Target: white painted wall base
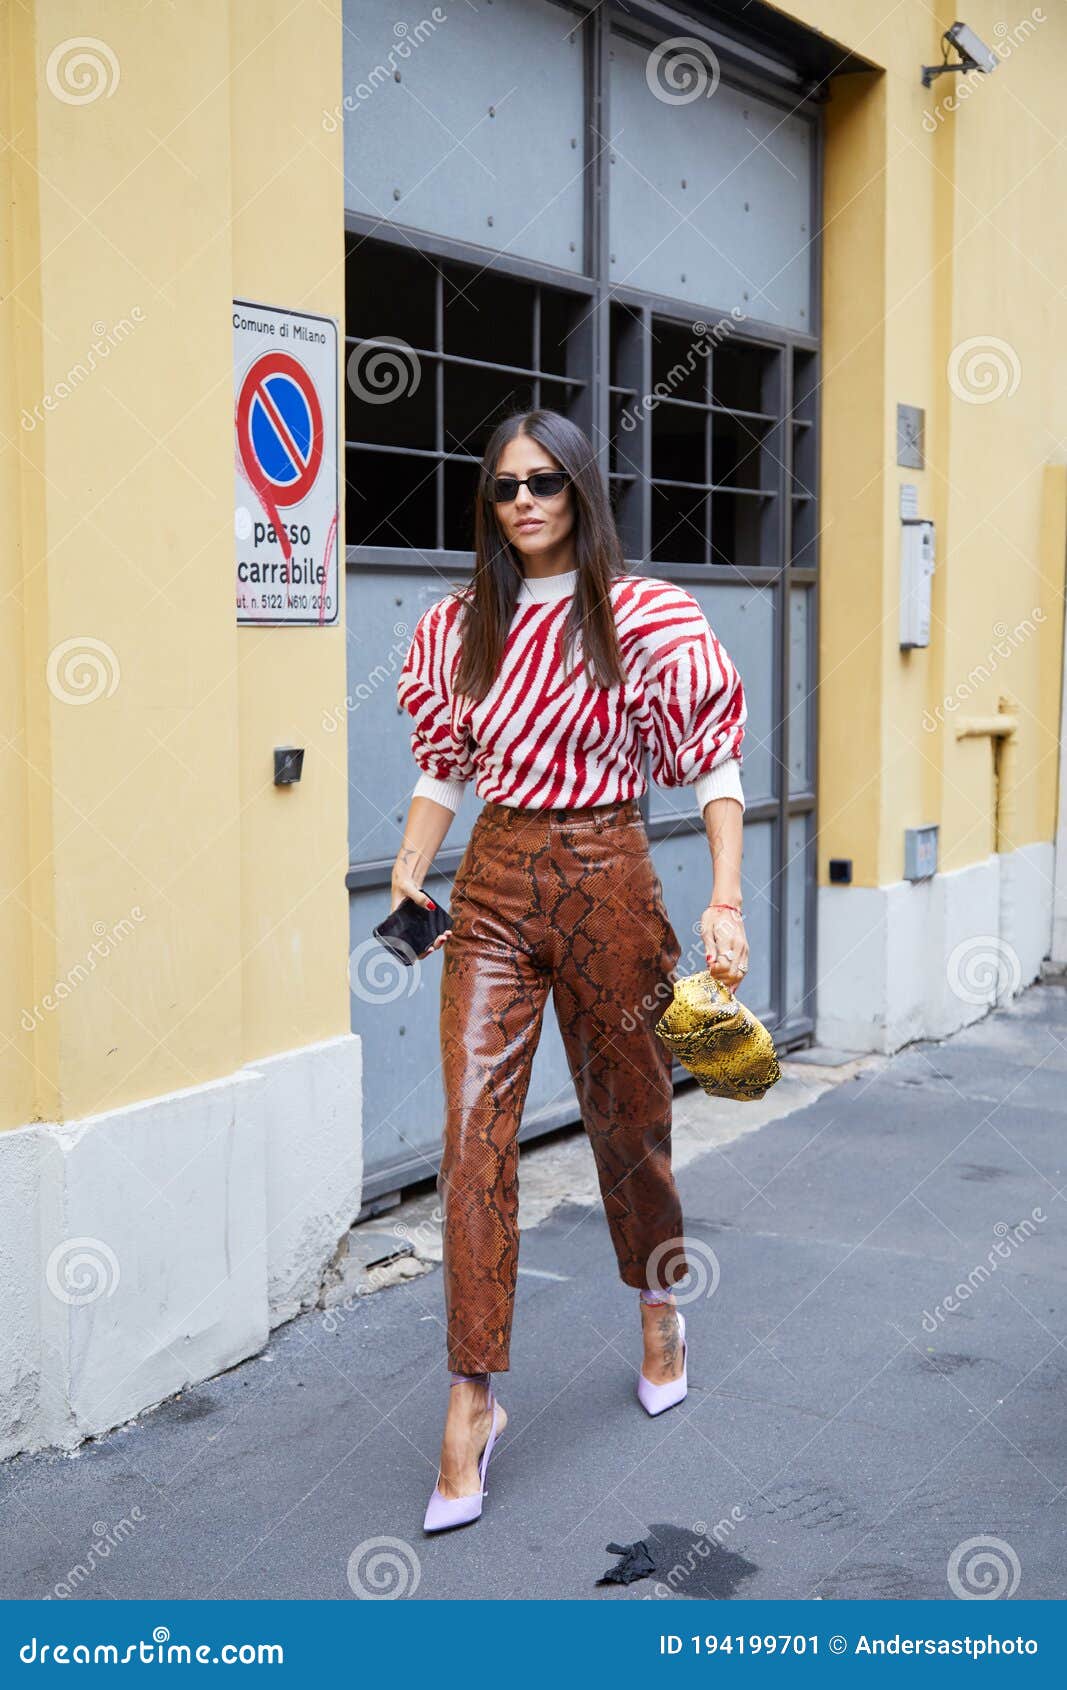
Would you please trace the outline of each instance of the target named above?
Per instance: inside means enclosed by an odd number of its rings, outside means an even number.
[[[350,1035],[250,1064],[227,1078],[66,1124],[39,1123],[0,1135],[0,1458],[22,1451],[75,1444],[121,1423],[191,1383],[210,1377],[263,1348],[272,1327],[314,1303],[323,1270],[360,1207],[362,1183],[362,1077],[360,1040]]]
[[[816,1036],[818,1043],[847,1050],[889,1053],[918,1038],[943,1038],[1015,996],[1039,976],[1042,960],[1048,956],[1052,937],[1054,846],[1045,842],[987,858],[984,862],[917,882],[900,881],[878,888],[823,886],[818,895],[818,966]]]

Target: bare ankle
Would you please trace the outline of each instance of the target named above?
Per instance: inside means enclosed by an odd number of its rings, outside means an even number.
[[[468,1376],[453,1374],[449,1394],[449,1412],[458,1414],[465,1419],[472,1419],[489,1410],[491,1388],[488,1375]]]

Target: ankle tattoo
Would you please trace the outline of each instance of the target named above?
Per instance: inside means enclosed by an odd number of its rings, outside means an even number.
[[[661,1357],[663,1364],[669,1367],[676,1365],[680,1353],[678,1340],[679,1334],[677,1320],[664,1315],[658,1323],[660,1340],[662,1348]]]

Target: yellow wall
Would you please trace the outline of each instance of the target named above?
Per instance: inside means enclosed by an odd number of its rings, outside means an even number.
[[[3,443],[0,455],[0,589],[4,608],[0,620],[0,815],[0,955],[4,960],[0,976],[0,1127],[23,1121],[36,1094],[33,1071],[20,1048],[18,1025],[21,1006],[31,999],[33,975],[30,868],[30,807],[36,788],[29,778],[24,657],[31,577],[24,593],[20,585],[29,555],[28,514],[20,510],[23,481],[33,471],[28,442],[19,440],[13,280],[20,267],[36,261],[36,236],[28,211],[19,219],[17,251],[15,222],[8,209],[12,204],[20,162],[13,146],[0,144],[0,433]],[[7,5],[0,14],[0,132],[6,140],[22,129],[26,103],[17,99],[16,66],[26,62],[28,18],[17,6]],[[23,342],[24,368],[31,349]]]
[[[901,878],[904,827],[940,822],[940,868],[955,869],[1031,842],[1051,840],[1055,827],[1065,550],[1063,468],[1067,460],[1067,299],[1061,290],[1067,267],[1067,167],[1062,148],[1062,68],[1067,62],[1067,13],[1052,4],[1009,15],[987,0],[967,8],[967,21],[1003,58],[991,77],[942,77],[923,90],[919,66],[941,62],[940,36],[956,15],[951,9],[802,0],[781,9],[862,55],[879,69],[834,82],[827,117],[824,265],[823,522],[820,665],[820,881],[832,856],[851,856],[857,884],[876,885]],[[899,650],[899,486],[917,483],[921,513],[938,523],[930,647],[906,653]],[[1019,712],[1019,731],[1004,761],[998,801],[992,740],[956,737],[960,717],[995,715],[1003,700]],[[926,413],[926,469],[916,472],[896,467],[897,401],[922,406]],[[992,403],[975,403],[985,379],[1011,387]],[[978,342],[977,365],[959,349]]]
[[[275,0],[189,0],[178,9],[102,0],[90,23],[118,67],[108,95],[73,104],[51,90],[46,66],[55,47],[88,31],[84,6],[44,0],[4,6],[4,132],[16,140],[1,162],[16,190],[2,258],[15,303],[0,325],[0,358],[18,346],[17,382],[2,423],[18,454],[0,482],[0,519],[18,545],[4,549],[12,614],[4,618],[4,683],[16,736],[2,763],[5,800],[3,942],[17,969],[4,971],[3,1126],[38,1118],[69,1119],[230,1073],[246,1061],[348,1031],[345,751],[314,728],[345,693],[344,629],[237,629],[234,614],[231,297],[238,296],[343,316],[342,145],[321,123],[341,92],[340,0],[294,7]],[[58,390],[102,332],[108,355],[31,429],[18,416]],[[57,656],[64,641],[91,642],[103,694],[85,703],[77,672]],[[300,787],[273,788],[273,746],[311,742]],[[42,1008],[46,994],[73,980],[61,1010]]]
[[[8,445],[0,467],[4,737],[0,751],[2,1010],[0,1126],[80,1116],[229,1073],[247,1061],[347,1031],[347,789],[344,740],[315,730],[346,696],[343,629],[237,629],[233,619],[232,296],[343,316],[342,136],[321,123],[341,98],[341,0],[190,0],[176,8],[101,0],[90,21],[72,0],[0,1],[0,126],[0,425]],[[944,869],[980,860],[995,846],[992,744],[924,730],[924,718],[992,652],[997,667],[957,712],[988,716],[1006,698],[1019,713],[1019,737],[1003,764],[1000,848],[1053,837],[1065,539],[1067,236],[1061,113],[1067,18],[1060,7],[951,113],[930,123],[961,79],[920,88],[919,65],[936,61],[951,11],[840,0],[793,0],[789,13],[863,55],[877,69],[835,82],[827,110],[820,694],[820,879],[831,855],[851,856],[861,885],[900,878],[904,826],[939,820]],[[921,511],[939,524],[932,645],[907,655],[898,651],[898,486],[918,482]],[[1016,392],[984,406],[956,398],[946,375],[952,349],[973,336],[1005,342],[1021,373]],[[55,47],[92,29],[119,67],[112,92],[83,105],[57,97],[45,68]],[[897,400],[926,409],[927,469],[895,467]],[[28,429],[21,423],[117,325],[124,325],[107,359]],[[79,702],[90,669],[49,672],[65,642],[93,642],[104,695]],[[299,788],[272,787],[272,746],[292,742],[310,748]],[[1008,658],[995,657],[996,625],[1012,629],[1037,609],[1045,620]],[[988,41],[1003,41],[992,0],[974,0],[967,19]],[[90,972],[94,940],[117,936]],[[40,1006],[73,978],[61,1010]]]

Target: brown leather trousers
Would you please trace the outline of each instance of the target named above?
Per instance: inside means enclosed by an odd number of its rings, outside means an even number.
[[[681,948],[668,918],[638,804],[631,800],[592,808],[534,811],[487,802],[476,820],[451,895],[452,933],[443,946],[440,1029],[446,1109],[438,1187],[444,1219],[443,1264],[449,1369],[462,1372],[507,1371],[518,1259],[518,1133],[549,987],[595,1164],[621,1281],[632,1287],[665,1286],[687,1275],[681,1207],[671,1168],[671,1056],[652,1029],[669,1002]]]

